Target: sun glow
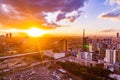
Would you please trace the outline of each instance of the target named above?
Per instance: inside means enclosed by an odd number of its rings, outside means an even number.
[[[32,28],[28,30],[26,30],[26,32],[27,34],[32,37],[39,37],[45,34],[47,32],[38,28]]]

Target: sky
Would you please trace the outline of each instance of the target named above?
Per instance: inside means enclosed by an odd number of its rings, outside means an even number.
[[[92,36],[103,35],[112,36],[116,34],[118,32],[120,32],[120,0],[0,0],[0,32],[1,34],[5,32],[20,32],[25,29],[28,29],[34,27],[38,27],[38,28],[46,30],[48,33],[48,34],[52,34],[71,35],[78,35],[76,36],[82,35],[82,32],[84,28],[86,31],[86,35],[94,35]]]

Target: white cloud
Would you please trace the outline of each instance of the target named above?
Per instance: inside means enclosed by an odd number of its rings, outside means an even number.
[[[98,17],[104,19],[109,19],[115,21],[120,22],[120,0],[106,0],[105,4],[111,5],[116,4],[118,4],[118,6],[112,10],[111,11],[100,14]]]
[[[105,4],[108,4],[112,5],[116,4],[120,5],[120,0],[106,0]]]

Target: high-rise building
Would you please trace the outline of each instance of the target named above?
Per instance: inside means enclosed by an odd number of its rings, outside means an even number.
[[[63,50],[66,51],[67,51],[68,47],[67,42],[67,40],[63,40]]]
[[[103,59],[105,58],[106,53],[106,49],[100,48],[100,58]]]
[[[12,38],[12,33],[6,33],[6,38]]]
[[[117,37],[118,39],[119,37],[119,33],[116,33]]]
[[[85,37],[85,28],[83,31],[83,51],[89,51],[89,38],[87,37]]]
[[[109,63],[114,64],[116,61],[116,50],[110,49],[106,49],[106,54],[104,60]]]
[[[64,39],[60,41],[60,51],[67,51],[68,47],[68,43],[66,39]]]
[[[116,62],[120,63],[120,50],[117,50],[116,53]]]
[[[6,35],[6,38],[8,38],[8,32]]]
[[[9,37],[12,38],[12,33],[9,33]]]

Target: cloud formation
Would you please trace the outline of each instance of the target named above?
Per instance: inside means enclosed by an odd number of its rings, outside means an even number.
[[[120,0],[106,0],[105,4],[108,4],[112,5],[116,4],[120,4]]]
[[[99,17],[99,18],[108,19],[120,22],[120,0],[106,0],[106,4],[113,5],[113,4],[117,4],[118,6],[114,9],[108,12],[100,14]]]
[[[116,29],[107,29],[105,30],[100,31],[106,33],[107,33],[120,31],[120,30]]]
[[[120,21],[120,7],[117,7],[117,8],[111,11],[106,13],[102,13],[99,17],[100,18],[106,19],[110,19],[116,21]]]
[[[49,18],[49,16],[45,14],[48,13],[54,13],[59,11],[61,13],[58,13],[56,17],[56,22],[53,22],[56,23],[58,21],[60,21],[64,19],[68,19],[69,21],[69,18],[72,23],[76,18],[80,16],[82,6],[83,8],[84,6],[84,5],[87,0],[16,0],[18,1],[14,0],[1,0],[0,3],[0,24],[4,25],[5,26],[19,27],[19,28],[32,25],[33,24],[35,24],[41,26],[43,24],[48,23],[47,19],[44,17],[48,16]],[[70,13],[71,13],[76,11],[77,15],[72,15],[66,16]]]

